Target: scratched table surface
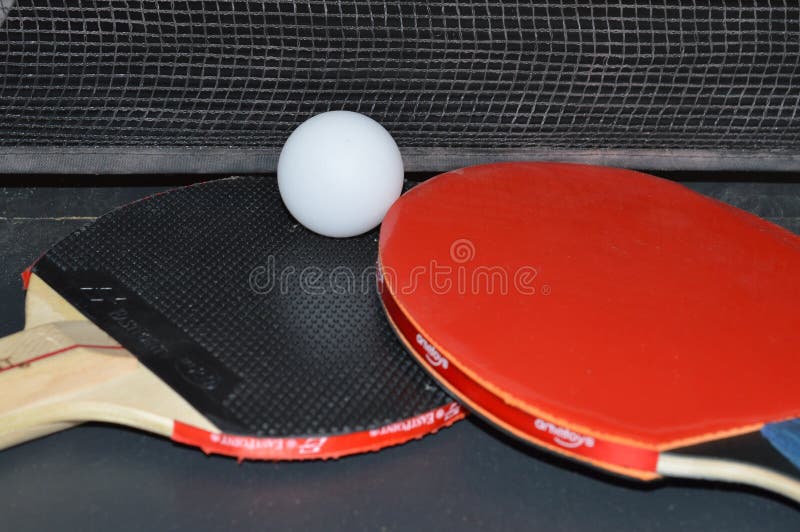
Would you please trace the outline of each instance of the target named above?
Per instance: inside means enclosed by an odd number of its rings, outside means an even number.
[[[644,485],[611,477],[511,441],[476,420],[467,420],[425,439],[375,453],[326,462],[292,463],[256,463],[209,456],[150,435],[93,423],[0,452],[0,510],[3,530],[193,530],[247,529],[312,530],[435,530],[455,529],[579,531],[584,530],[800,530],[800,507],[747,488],[676,480]],[[32,178],[0,176],[0,336],[22,329],[24,296],[18,274],[52,244],[111,208],[173,186],[192,182],[182,178],[112,178],[75,178],[41,178],[31,187]],[[687,183],[691,188],[753,212],[800,234],[800,176],[705,176]]]

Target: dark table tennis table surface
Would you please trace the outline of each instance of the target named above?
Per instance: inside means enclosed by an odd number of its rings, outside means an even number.
[[[749,488],[685,481],[668,481],[647,485],[612,477],[511,441],[472,418],[424,439],[375,453],[322,462],[288,463],[237,462],[227,458],[209,456],[158,437],[123,428],[92,424],[57,434],[0,452],[0,529],[9,531],[44,530],[80,531],[97,530],[270,530],[504,530],[515,529],[556,531],[607,530],[800,530],[800,507]],[[190,178],[112,178],[0,177],[0,336],[22,329],[24,298],[19,273],[56,241],[110,209],[152,193],[194,181]],[[800,234],[800,175],[714,175],[687,182],[692,188],[755,213]]]

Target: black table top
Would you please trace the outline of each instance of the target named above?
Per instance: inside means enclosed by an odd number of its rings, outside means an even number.
[[[754,490],[727,485],[673,480],[646,485],[611,477],[509,440],[476,420],[467,420],[422,440],[370,454],[323,462],[291,463],[237,463],[232,459],[205,456],[196,450],[133,430],[96,424],[76,428],[0,452],[0,508],[4,530],[217,530],[221,529],[352,530],[456,529],[629,530],[800,530],[800,507]],[[3,188],[0,181],[0,336],[22,329],[24,296],[18,274],[53,243],[110,208],[169,187],[151,178],[144,187],[129,179],[121,186],[102,186],[98,180],[77,188],[69,179],[45,187],[11,186]],[[782,178],[782,182],[719,181],[690,183],[693,188],[756,213],[800,233],[800,180]]]

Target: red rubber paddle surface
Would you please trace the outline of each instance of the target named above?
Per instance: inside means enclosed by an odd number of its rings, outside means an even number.
[[[765,423],[800,416],[797,376],[800,372],[800,281],[800,239],[786,230],[666,180],[631,171],[569,164],[505,163],[458,170],[435,177],[403,195],[383,220],[379,248],[387,312],[409,347],[436,377],[474,408],[517,435],[529,440],[544,432],[590,450],[582,458],[650,471],[658,451],[753,430]],[[627,453],[628,446],[653,455],[626,461],[614,455]],[[601,456],[591,454],[607,442],[616,448]],[[510,419],[511,411],[533,417]]]

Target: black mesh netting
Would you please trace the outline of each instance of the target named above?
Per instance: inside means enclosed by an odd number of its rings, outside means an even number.
[[[422,169],[439,155],[468,162],[493,159],[502,151],[517,159],[567,149],[590,155],[597,150],[691,150],[695,157],[709,156],[711,167],[730,156],[745,161],[750,153],[768,154],[776,161],[787,154],[800,167],[800,4],[783,1],[616,0],[612,2],[498,1],[213,1],[111,0],[87,2],[54,2],[46,0],[0,0],[7,14],[0,24],[0,148],[0,167],[29,169],[18,160],[37,153],[13,147],[185,147],[258,148],[273,156],[297,123],[321,111],[343,108],[364,113],[383,123],[404,149],[410,168]],[[275,157],[267,157],[250,170],[273,170]],[[132,171],[147,165],[127,160]],[[125,153],[142,159],[148,156],[134,150]]]
[[[378,230],[350,239],[325,238],[298,226],[283,206],[274,179],[236,178],[181,189],[138,202],[103,217],[62,241],[37,264],[35,271],[91,319],[103,327],[200,410],[227,431],[270,436],[326,435],[371,429],[433,410],[451,401],[406,352],[388,324],[374,286]]]

